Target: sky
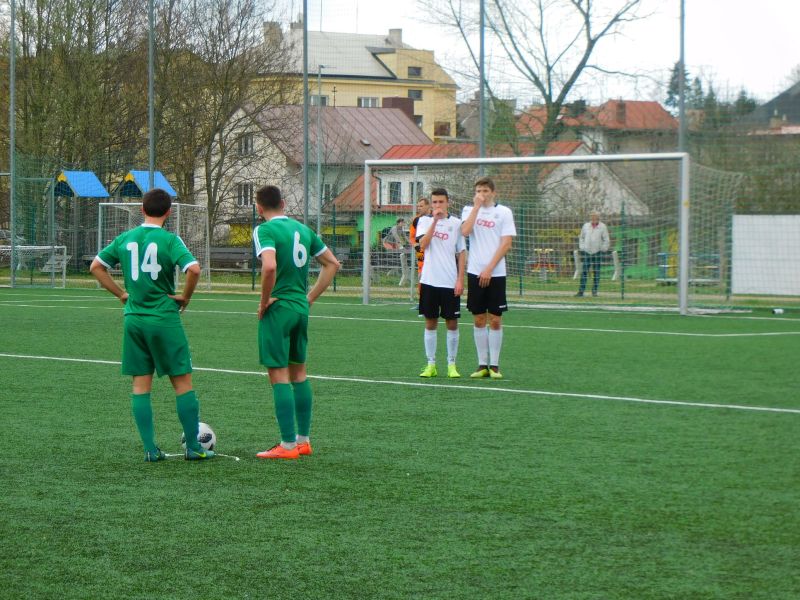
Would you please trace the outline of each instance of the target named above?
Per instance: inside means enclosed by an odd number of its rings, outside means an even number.
[[[692,78],[699,75],[707,91],[709,80],[721,97],[735,97],[741,88],[760,101],[767,101],[786,88],[793,68],[800,64],[800,43],[797,36],[797,25],[800,21],[800,0],[685,0],[686,24],[686,64]],[[679,55],[679,0],[644,0],[643,11],[651,16],[627,26],[619,37],[602,41],[597,48],[597,63],[627,72],[635,71],[649,75],[635,82],[609,80],[575,92],[583,96],[616,97],[664,101],[664,84]],[[383,34],[391,28],[402,28],[404,42],[416,48],[434,50],[437,61],[445,67],[462,62],[464,54],[457,39],[441,34],[441,28],[427,23],[415,0],[308,0],[309,30]],[[289,0],[295,15],[303,9],[301,0]],[[509,84],[507,94],[520,90]],[[523,104],[533,99],[522,97]],[[473,3],[477,7],[477,0],[462,0]]]

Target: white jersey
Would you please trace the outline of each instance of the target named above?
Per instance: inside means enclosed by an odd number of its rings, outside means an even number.
[[[456,217],[448,214],[448,217],[438,221],[431,241],[424,253],[424,259],[420,282],[427,285],[440,288],[454,289],[458,275],[457,260],[458,254],[466,249],[465,241],[461,231],[461,221]],[[422,216],[418,222],[416,230],[416,238],[421,239],[433,224],[434,220],[432,216]]]
[[[474,275],[479,275],[488,265],[494,256],[500,244],[501,237],[508,236],[517,236],[512,211],[506,206],[496,204],[491,207],[482,206],[479,211],[472,230],[469,236],[469,250],[467,272]],[[506,276],[506,261],[504,256],[497,264],[492,272],[492,277],[499,277]],[[462,212],[462,222],[466,221],[475,206],[467,205]]]

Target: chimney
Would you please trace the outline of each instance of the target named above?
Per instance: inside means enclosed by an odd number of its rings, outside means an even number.
[[[626,124],[626,106],[624,100],[618,100],[616,107],[616,120],[621,124]]]
[[[263,30],[264,40],[267,46],[279,46],[282,41],[282,33],[279,23],[272,21],[268,21],[263,23]]]
[[[389,29],[388,42],[389,40],[390,45],[397,48],[401,48],[403,46],[402,37],[402,29]]]
[[[414,100],[406,97],[384,97],[382,100],[382,108],[396,108],[402,110],[407,115],[409,119],[413,120],[414,114]]]

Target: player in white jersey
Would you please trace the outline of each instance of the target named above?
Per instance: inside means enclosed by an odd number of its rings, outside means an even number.
[[[516,233],[512,212],[508,207],[497,204],[495,185],[490,177],[482,177],[476,181],[473,205],[464,207],[462,214],[462,234],[469,239],[469,255],[467,267],[468,294],[467,307],[474,317],[474,337],[478,359],[478,368],[469,377],[500,379],[499,360],[502,343],[502,313],[508,309],[506,298],[506,257]]]
[[[449,199],[448,192],[443,188],[437,188],[431,191],[432,215],[419,218],[416,233],[424,258],[420,282],[420,301],[419,314],[425,317],[424,344],[428,364],[419,375],[427,378],[437,376],[436,358],[438,318],[442,317],[445,321],[448,365],[447,376],[451,378],[460,377],[456,365],[459,338],[458,323],[465,265],[466,244],[461,231],[461,221],[456,217],[448,214]]]

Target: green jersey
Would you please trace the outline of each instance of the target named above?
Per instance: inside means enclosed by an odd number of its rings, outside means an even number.
[[[99,253],[97,258],[105,267],[110,268],[119,263],[123,272],[126,290],[129,296],[124,309],[124,315],[142,316],[170,321],[180,321],[178,304],[167,296],[175,294],[174,271],[176,264],[185,272],[188,267],[197,262],[180,238],[156,225],[144,224],[120,235]]]
[[[279,216],[257,226],[253,235],[256,255],[260,256],[265,251],[274,250],[277,268],[275,285],[271,295],[279,299],[289,309],[308,316],[307,286],[309,259],[323,253],[327,248],[315,232],[302,223],[284,216]]]

